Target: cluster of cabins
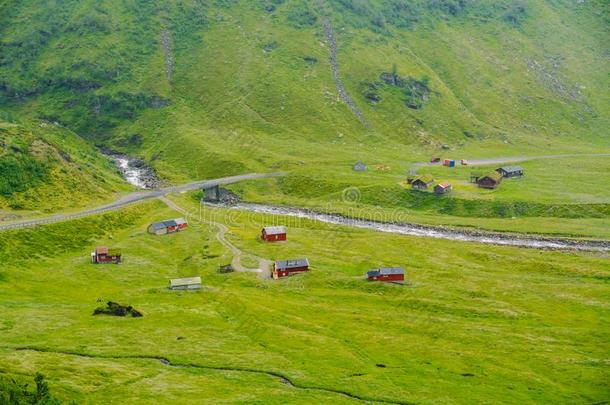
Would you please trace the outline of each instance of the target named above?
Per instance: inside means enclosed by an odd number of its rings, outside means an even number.
[[[307,258],[297,258],[299,259],[277,260],[272,265],[271,274],[273,279],[277,279],[290,276],[299,273],[308,272],[310,269],[310,264]],[[367,272],[366,276],[369,281],[376,281],[396,283],[403,283],[405,273],[404,269],[397,267],[386,267],[375,269]],[[149,233],[156,235],[160,235],[177,232],[187,228],[189,224],[182,218],[152,223],[148,228]],[[91,259],[94,264],[120,263],[122,255],[120,249],[113,249],[103,246],[99,246],[91,254]],[[172,290],[198,290],[202,288],[202,284],[201,277],[195,276],[194,277],[178,278],[169,280],[169,288]],[[284,226],[265,226],[261,232],[261,239],[266,242],[281,242],[287,240],[287,228]]]
[[[188,227],[188,222],[183,218],[176,218],[153,223],[148,226],[148,232],[155,235],[161,235],[179,232]],[[120,264],[122,259],[122,254],[120,250],[102,246],[98,246],[91,254],[91,260],[93,264]],[[175,290],[192,290],[201,288],[201,277],[189,277],[170,280],[170,289]]]
[[[524,169],[519,166],[509,166],[505,167],[501,167],[491,172],[480,174],[471,174],[470,181],[477,184],[480,188],[493,189],[497,188],[505,178],[520,177],[524,176]],[[426,174],[424,175],[415,175],[407,178],[407,182],[414,190],[426,190],[432,188],[435,194],[439,195],[443,195],[452,191],[452,185],[447,182],[436,183],[434,179],[431,175]]]
[[[489,189],[494,189],[498,187],[501,183],[504,178],[520,177],[524,176],[524,169],[519,166],[508,166],[506,167],[501,167],[491,172],[484,174],[480,175],[472,174],[470,180],[472,183],[476,183],[479,187]]]
[[[433,186],[433,190],[435,194],[440,195],[446,194],[452,191],[452,186],[450,183],[446,182],[435,183],[435,181],[433,177],[429,175],[423,175],[419,176],[412,176],[407,178],[407,182],[413,189],[418,190],[426,190]]]
[[[279,260],[275,261],[272,266],[271,273],[273,279],[277,279],[308,271],[310,270],[310,264],[308,258],[298,258],[300,259]],[[368,281],[375,281],[397,283],[404,283],[405,270],[400,267],[383,267],[385,268],[375,269],[367,272],[366,276]],[[262,229],[261,234],[261,240],[268,242],[287,241],[287,229],[283,226],[267,226]]]

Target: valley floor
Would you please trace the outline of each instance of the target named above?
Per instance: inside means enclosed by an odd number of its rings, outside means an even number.
[[[337,226],[304,219],[200,207],[191,194],[180,194],[170,199],[207,220],[227,224],[226,239],[245,253],[272,260],[308,257],[313,271],[283,280],[264,280],[251,273],[218,274],[218,266],[231,262],[234,253],[216,239],[217,229],[191,218],[189,230],[172,235],[152,236],[145,231],[151,221],[183,215],[155,200],[110,213],[32,229],[0,232],[0,313],[0,374],[28,382],[38,370],[47,376],[51,391],[60,398],[84,403],[217,402],[318,403],[386,402],[391,403],[588,403],[604,401],[608,396],[607,342],[610,337],[608,253],[555,252],[400,236]],[[408,283],[404,286],[367,283],[362,277],[368,269],[385,265],[405,266]],[[145,315],[138,319],[92,316],[93,309],[108,299],[133,306]],[[125,262],[119,265],[91,266],[88,253],[98,244],[121,248]],[[267,245],[259,240],[260,227],[271,223],[288,225],[289,241]],[[195,275],[203,276],[204,290],[192,292],[168,291],[168,279]]]

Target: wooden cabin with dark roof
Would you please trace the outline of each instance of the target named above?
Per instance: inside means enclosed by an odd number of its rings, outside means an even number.
[[[493,189],[497,188],[500,184],[503,178],[500,173],[494,171],[481,176],[477,178],[477,183],[480,188]]]
[[[423,175],[412,179],[410,183],[410,184],[413,189],[420,190],[424,190],[426,189],[434,183],[434,180],[432,176],[428,175]]]
[[[499,173],[505,178],[518,177],[520,177],[524,176],[524,170],[522,167],[518,166],[508,166],[506,167],[501,167],[495,170]]]

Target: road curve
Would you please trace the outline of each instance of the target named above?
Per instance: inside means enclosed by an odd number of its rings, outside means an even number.
[[[169,193],[178,193],[217,186],[230,184],[246,180],[283,176],[282,172],[276,173],[251,173],[209,180],[205,180],[174,186],[170,186],[155,190],[134,192],[126,195],[111,203],[78,212],[67,214],[57,214],[52,216],[28,220],[17,221],[4,224],[0,224],[0,231],[23,228],[65,221],[103,213],[110,211],[119,209],[132,204],[151,199],[161,197]]]
[[[228,227],[222,223],[204,219],[192,212],[187,211],[168,198],[164,196],[159,199],[169,207],[184,215],[188,221],[196,221],[207,224],[216,228],[218,231],[216,235],[217,240],[233,254],[231,265],[235,271],[242,272],[254,272],[259,273],[259,278],[271,279],[270,268],[272,261],[255,255],[244,252],[227,240],[226,235],[229,231]],[[248,256],[258,261],[260,267],[256,268],[250,268],[246,267],[242,264],[241,259],[246,256]]]
[[[570,157],[610,157],[610,154],[557,154],[553,155],[524,156],[501,157],[482,159],[466,159],[469,166],[493,164],[516,163],[530,160],[545,159],[572,158]],[[413,165],[416,166],[437,166],[442,163],[418,162]]]

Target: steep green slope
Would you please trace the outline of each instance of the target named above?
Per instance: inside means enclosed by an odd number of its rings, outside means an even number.
[[[19,210],[64,210],[84,205],[90,202],[108,199],[112,192],[127,189],[116,170],[108,160],[102,157],[98,152],[72,132],[55,124],[43,122],[37,125],[0,122],[0,214],[2,209]]]
[[[17,114],[56,120],[92,141],[128,150],[148,158],[162,174],[175,180],[305,164],[334,166],[366,154],[393,161],[427,156],[443,145],[471,155],[510,154],[534,150],[607,150],[610,146],[605,131],[609,124],[608,70],[605,64],[608,8],[604,1],[466,1],[344,0],[308,2],[302,0],[222,1],[187,0],[164,2],[129,0],[123,2],[60,0],[43,4],[30,0],[0,4],[0,106]]]

